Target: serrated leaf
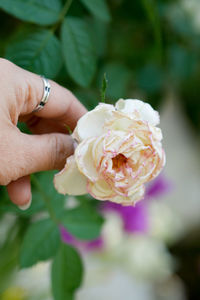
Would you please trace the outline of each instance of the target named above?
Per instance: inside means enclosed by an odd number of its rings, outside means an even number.
[[[72,17],[67,17],[62,24],[61,32],[62,48],[65,64],[69,74],[76,82],[82,86],[87,86],[91,81],[95,72],[96,68],[96,60],[94,47],[88,30],[87,25],[84,21],[78,18]]]
[[[46,75],[49,78],[54,78],[58,73],[62,65],[61,47],[59,41],[53,34],[51,30],[40,29],[33,31],[21,31],[9,44],[6,50],[6,58],[10,60],[21,67],[38,74]]]
[[[72,247],[63,243],[57,254],[53,262],[51,275],[52,287],[53,295],[55,300],[70,300],[74,299],[74,293],[77,288],[81,285],[83,273],[83,267],[81,259],[77,251]]]
[[[48,198],[48,201],[51,207],[51,209],[57,218],[59,219],[59,217],[62,213],[63,212],[66,199],[66,197],[62,195],[57,193],[53,184],[53,179],[56,172],[57,171],[45,171],[47,172],[43,172],[36,174],[38,175],[32,175],[33,191],[33,203],[37,198],[37,202],[38,200],[42,203],[44,203],[45,199],[43,198]]]
[[[60,235],[58,227],[49,219],[45,219],[32,224],[28,229],[25,235],[22,245],[20,256],[20,266],[23,268],[29,267],[33,265],[39,261],[44,261],[54,256],[58,250],[60,239]]]
[[[0,8],[7,12],[8,13],[24,21],[35,23],[41,25],[49,25],[55,23],[59,18],[62,5],[60,0],[6,0],[0,0]]]
[[[102,20],[106,22],[110,20],[110,15],[109,10],[107,4],[108,3],[104,0],[81,0],[81,1],[93,15]]]
[[[98,238],[100,234],[102,225],[103,223],[103,219],[101,215],[98,214],[96,210],[90,207],[80,206],[79,207],[69,210],[65,211],[62,216],[61,218],[61,222],[63,226],[67,229],[67,231],[76,237],[83,240],[92,240]]]

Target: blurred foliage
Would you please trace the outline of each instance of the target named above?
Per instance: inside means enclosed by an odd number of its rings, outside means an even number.
[[[157,108],[169,89],[176,93],[182,104],[188,117],[196,130],[200,129],[200,106],[198,97],[200,86],[199,78],[200,66],[200,44],[199,40],[200,28],[194,26],[191,13],[185,9],[184,0],[139,0],[135,1],[121,0],[95,0],[63,1],[59,0],[43,1],[36,0],[30,1],[0,0],[0,26],[5,29],[0,31],[0,55],[6,57],[21,66],[29,70],[53,79],[72,90],[88,108],[94,107],[100,99],[100,89],[103,75],[106,71],[108,82],[107,98],[112,102],[121,97],[125,98],[129,97],[144,98]]]
[[[120,98],[141,98],[149,102],[156,108],[160,105],[168,91],[173,91],[181,102],[186,114],[197,132],[200,128],[200,27],[194,25],[193,16],[184,5],[184,0],[108,0],[41,0],[0,0],[0,56],[7,58],[23,68],[53,79],[73,91],[88,109],[94,108],[101,99],[100,91],[105,72],[108,82],[105,101],[113,102]],[[48,259],[55,256],[52,269],[53,294],[56,300],[73,299],[75,290],[80,286],[83,270],[79,255],[74,249],[63,245],[58,233],[58,227],[61,223],[68,229],[70,233],[81,239],[92,239],[98,237],[103,221],[102,217],[98,214],[95,202],[86,197],[77,200],[80,205],[75,209],[67,209],[64,197],[57,194],[53,188],[52,183],[53,173],[36,174],[32,179],[33,203],[27,211],[21,211],[10,202],[4,188],[0,188],[0,219],[7,212],[15,215],[17,219],[16,233],[14,237],[1,246],[0,253],[9,253],[13,246],[17,249],[14,256],[5,256],[5,270],[15,268],[20,256],[21,267],[27,267],[39,261]],[[38,245],[38,252],[30,245],[30,239],[34,245]],[[20,129],[27,131],[24,124],[20,124]],[[65,284],[66,277],[73,278]],[[4,277],[4,273],[0,274],[0,282]],[[38,215],[43,217],[36,221]],[[21,230],[24,225],[27,230]],[[56,277],[59,272],[59,281]]]

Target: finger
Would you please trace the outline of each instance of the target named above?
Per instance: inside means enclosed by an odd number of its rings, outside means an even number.
[[[22,209],[26,209],[30,206],[32,197],[31,194],[30,176],[24,176],[15,181],[12,181],[9,185],[8,183],[7,189],[9,196],[12,202],[17,205]]]
[[[51,119],[56,119],[57,121],[67,125],[73,130],[75,127],[78,120],[82,115],[86,113],[86,109],[69,90],[59,85],[53,81],[49,80],[51,87],[50,93],[48,101],[42,109],[34,114],[39,117]],[[26,78],[26,88],[27,92],[25,93],[26,97],[25,102],[23,108],[21,112],[22,115],[26,114],[30,114],[34,109],[40,102],[42,98],[44,89],[43,82],[42,78],[39,76],[30,72],[23,70]]]
[[[68,130],[68,128],[64,125],[60,124],[57,120],[46,119],[34,116],[33,115],[30,119],[26,120],[26,122],[28,126],[32,133],[36,134],[55,133],[65,133],[65,134],[69,133]]]
[[[72,130],[75,128],[76,124],[80,117],[84,115],[87,111],[86,109],[77,99],[70,91],[62,87],[56,83],[52,81],[51,82],[51,89],[49,99],[47,103],[44,107],[43,109],[36,113],[34,113],[38,116],[45,118],[51,119],[55,119],[60,123],[68,125],[71,129]]]
[[[19,116],[30,115],[40,102],[43,96],[44,88],[42,79],[40,76],[25,70],[4,59],[1,59],[2,79],[0,82],[1,92],[6,95],[5,100],[6,110],[8,107],[10,117],[13,124],[16,124]],[[42,110],[34,114],[43,118],[47,118],[56,119],[60,122],[67,124],[73,130],[78,120],[86,111],[84,107],[71,92],[52,81],[50,81],[51,85],[51,89],[49,99],[47,103]],[[9,93],[7,87],[9,83]]]
[[[61,169],[65,166],[66,158],[74,153],[73,139],[68,135],[57,133],[46,134],[38,135],[29,135],[18,133],[13,146],[14,151],[17,152],[17,160],[13,161],[13,165],[12,172],[13,176],[16,176],[12,180],[37,172],[48,170],[57,169]]]

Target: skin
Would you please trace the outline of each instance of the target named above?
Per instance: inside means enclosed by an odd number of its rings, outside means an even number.
[[[30,174],[41,171],[56,169],[62,169],[68,156],[74,153],[73,140],[67,133],[66,124],[73,130],[78,120],[86,111],[85,107],[80,103],[70,91],[60,86],[56,83],[50,80],[51,88],[49,99],[47,103],[42,110],[35,113],[33,111],[41,101],[43,94],[43,80],[37,75],[22,69],[7,60],[0,58],[0,167],[0,185],[7,186],[8,193],[12,202],[19,206],[25,206],[31,201],[31,193]],[[26,123],[33,134],[30,135],[20,132],[16,125],[18,121],[22,121]]]

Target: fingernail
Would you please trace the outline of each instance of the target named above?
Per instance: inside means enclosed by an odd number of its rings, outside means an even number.
[[[23,210],[27,210],[31,205],[32,199],[32,195],[29,200],[29,202],[24,205],[19,206],[18,205],[19,209]]]

